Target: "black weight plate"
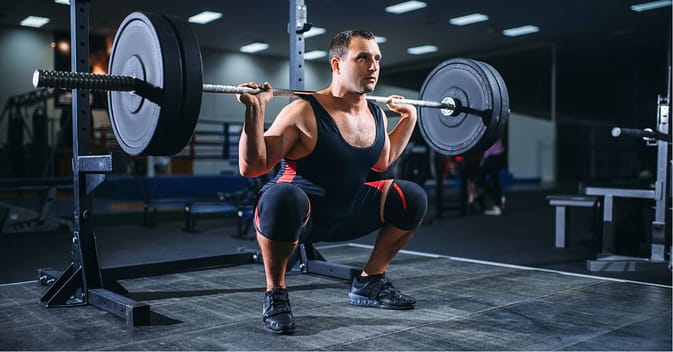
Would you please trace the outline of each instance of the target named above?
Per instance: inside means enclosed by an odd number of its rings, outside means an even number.
[[[509,118],[510,113],[509,98],[508,90],[503,78],[500,74],[494,67],[487,63],[483,62],[482,64],[490,70],[495,77],[498,83],[500,92],[501,108],[498,121],[496,140],[503,135]]]
[[[450,59],[437,66],[427,77],[421,89],[420,100],[443,102],[445,98],[450,97],[460,102],[462,106],[483,112],[488,116],[484,118],[476,113],[461,112],[455,116],[445,116],[442,109],[420,107],[418,125],[422,135],[429,146],[439,153],[445,155],[464,155],[484,151],[488,146],[488,140],[483,140],[484,135],[491,129],[496,127],[497,121],[490,118],[494,107],[492,83],[481,65],[469,59]]]
[[[191,138],[197,122],[200,112],[203,89],[202,59],[199,44],[191,28],[189,23],[177,17],[171,16],[165,16],[175,31],[180,48],[183,70],[183,90],[181,110],[179,116],[179,127],[173,133],[174,135],[171,144],[172,150],[167,149],[171,154],[175,154],[184,148]]]
[[[114,75],[134,76],[162,90],[158,102],[154,102],[129,92],[108,91],[108,110],[113,131],[121,148],[130,155],[170,155],[161,149],[171,143],[171,132],[177,128],[177,120],[182,104],[181,100],[183,86],[181,57],[178,43],[173,28],[163,16],[149,13],[134,12],[127,16],[122,22],[115,36],[109,64],[109,74]]]
[[[486,132],[483,137],[486,148],[490,147],[497,139],[501,132],[498,130],[501,120],[503,104],[500,85],[497,77],[499,73],[486,63],[481,61],[473,60],[473,61],[481,66],[488,79],[493,91],[493,110],[490,116],[493,123],[489,129]]]
[[[490,119],[487,130],[482,138],[483,140],[484,150],[491,146],[497,139],[497,130],[501,109],[500,88],[497,80],[494,75],[484,62],[473,60],[472,61],[479,65],[487,78],[493,93],[492,100],[493,98],[493,108],[489,116]]]

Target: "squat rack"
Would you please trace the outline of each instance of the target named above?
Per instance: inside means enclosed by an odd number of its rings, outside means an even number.
[[[673,247],[670,236],[670,219],[666,218],[671,215],[671,191],[673,187],[673,179],[670,172],[673,164],[669,154],[671,147],[671,128],[670,119],[671,97],[671,67],[669,62],[666,81],[667,85],[667,92],[665,96],[659,95],[657,98],[656,125],[655,129],[632,129],[615,127],[611,132],[614,137],[624,136],[641,138],[646,141],[647,146],[657,147],[657,164],[656,177],[652,189],[627,189],[617,188],[587,187],[582,190],[585,195],[603,197],[602,216],[602,248],[596,259],[587,261],[587,270],[595,272],[600,271],[622,272],[633,271],[671,270],[673,259]],[[631,257],[614,255],[615,239],[615,227],[613,205],[615,198],[631,198],[648,199],[654,201],[654,217],[651,223],[650,250],[649,258]]]
[[[99,260],[93,221],[93,203],[90,193],[105,181],[105,174],[112,171],[112,155],[90,155],[91,110],[88,98],[88,91],[74,89],[72,96],[72,120],[73,140],[72,157],[73,179],[73,233],[70,264],[62,271],[39,269],[40,282],[50,286],[40,298],[40,304],[43,308],[80,306],[90,304],[126,320],[127,326],[150,325],[150,306],[122,295],[128,293],[116,280],[158,275],[185,271],[262,262],[259,251],[241,251],[237,253],[216,256],[124,266],[101,268]],[[70,0],[71,72],[89,72],[89,0]],[[303,0],[289,0],[290,18],[288,30],[290,37],[290,88],[299,90],[303,88],[304,44],[303,33],[310,29],[310,24],[306,22],[306,6]],[[290,272],[321,274],[350,280],[358,271],[354,268],[343,265],[327,263],[311,244],[300,244],[288,266]]]

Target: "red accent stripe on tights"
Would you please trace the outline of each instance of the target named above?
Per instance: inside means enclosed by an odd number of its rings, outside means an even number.
[[[304,222],[302,226],[306,226],[310,218],[311,214],[311,205],[310,198],[309,200],[307,196],[308,206],[308,207],[306,215]]]
[[[400,196],[402,203],[403,210],[406,210],[407,206],[407,202],[405,197],[399,185],[393,182],[393,186],[398,193],[399,197]]]
[[[260,233],[261,233],[261,225],[258,213],[258,211],[257,207],[255,207],[254,212],[254,222],[255,230]]]
[[[373,181],[364,183],[367,185],[375,188],[381,192],[383,192],[383,190],[387,181],[388,180],[380,180],[376,181]]]
[[[296,161],[286,161],[285,165],[285,169],[283,171],[282,175],[278,178],[277,183],[291,183],[294,179],[296,176]]]

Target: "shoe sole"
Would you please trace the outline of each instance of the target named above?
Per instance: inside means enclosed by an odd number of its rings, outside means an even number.
[[[282,327],[275,329],[271,326],[271,322],[266,321],[265,322],[263,318],[263,323],[264,329],[275,334],[285,335],[292,334],[295,332],[295,327],[294,323],[290,326]]]
[[[282,335],[290,335],[294,333],[295,332],[295,328],[288,329],[282,330],[274,330],[273,328],[267,327],[265,324],[264,329],[267,331],[275,334]]]
[[[368,297],[357,295],[358,294],[349,293],[349,303],[355,306],[368,307],[384,309],[399,310],[407,310],[415,308],[415,304],[403,305],[404,306],[398,305],[394,305],[386,304],[376,300],[370,299]]]
[[[295,332],[295,326],[288,327],[283,329],[275,329],[265,323],[263,324],[265,330],[275,334],[283,335],[287,335],[292,334]]]

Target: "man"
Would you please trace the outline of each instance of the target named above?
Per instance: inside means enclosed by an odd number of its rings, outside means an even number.
[[[358,30],[342,32],[333,39],[329,51],[332,80],[329,86],[313,95],[305,95],[283,108],[268,130],[264,133],[264,113],[266,105],[272,97],[272,88],[267,82],[261,87],[253,82],[241,85],[264,90],[257,95],[243,94],[238,98],[246,107],[245,120],[239,144],[239,165],[242,176],[253,177],[265,174],[281,160],[281,167],[277,175],[261,189],[255,209],[254,221],[258,243],[262,253],[266,278],[266,290],[262,319],[267,330],[276,333],[286,334],[294,332],[295,326],[285,280],[285,272],[289,259],[299,242],[344,241],[360,237],[381,228],[370,257],[361,274],[355,277],[349,294],[350,304],[390,309],[412,309],[416,301],[394,288],[384,275],[389,262],[410,238],[424,217],[427,207],[427,196],[421,187],[409,181],[388,180],[366,183],[368,170],[384,171],[397,159],[408,143],[417,119],[416,110],[412,105],[387,103],[388,108],[402,115],[396,128],[387,135],[387,119],[382,109],[366,100],[366,94],[373,91],[378,79],[381,53],[372,33]]]

